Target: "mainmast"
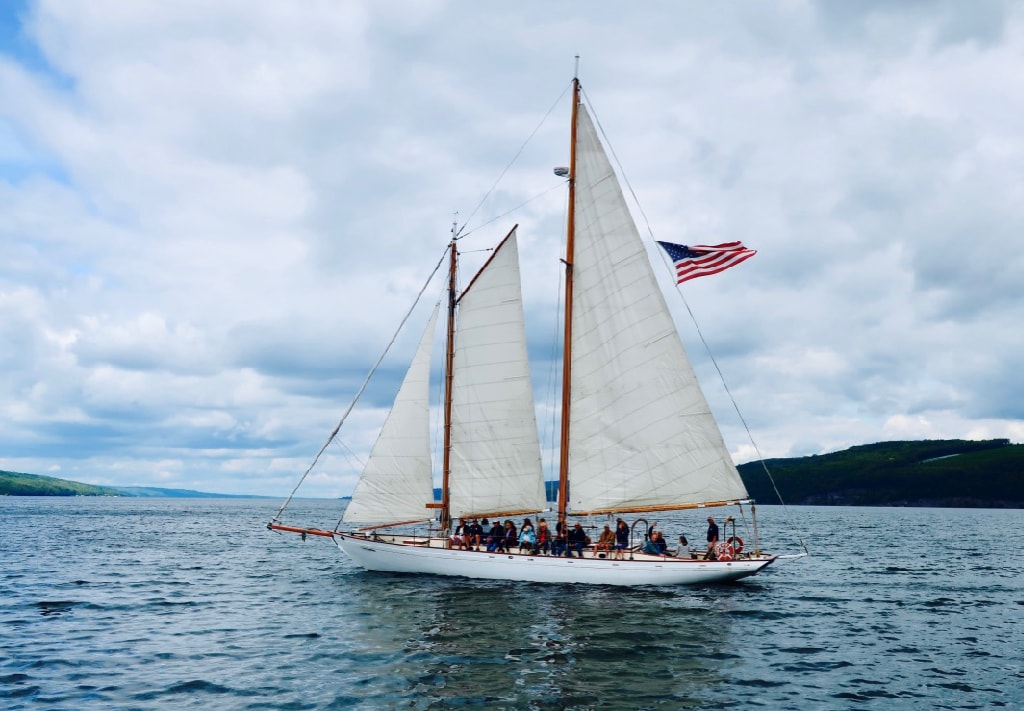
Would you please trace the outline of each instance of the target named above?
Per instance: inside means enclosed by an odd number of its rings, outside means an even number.
[[[454,350],[455,312],[457,299],[456,288],[457,254],[456,229],[453,223],[450,248],[449,271],[447,328],[445,370],[444,407],[444,427],[442,493],[440,524],[442,530],[450,529],[450,494],[449,477],[450,473],[452,401]]]
[[[569,425],[571,380],[571,363],[574,249],[577,120],[580,94],[580,83],[578,77],[574,75],[571,124],[571,137],[569,175],[569,193],[567,223],[566,255],[564,261],[566,270],[564,327],[560,454],[558,504],[558,520],[564,523],[568,506]]]

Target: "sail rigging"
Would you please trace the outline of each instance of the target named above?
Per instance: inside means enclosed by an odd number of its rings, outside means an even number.
[[[755,536],[747,553],[737,537],[716,548],[717,561],[686,555],[674,558],[629,545],[629,558],[611,556],[579,547],[577,560],[548,556],[495,533],[482,552],[480,535],[454,537],[453,519],[503,518],[545,510],[546,498],[527,347],[516,227],[512,229],[460,295],[456,287],[460,235],[454,228],[449,250],[441,501],[434,502],[428,432],[430,345],[440,306],[436,308],[342,521],[354,523],[391,523],[392,533],[362,530],[329,532],[268,524],[271,529],[331,536],[344,552],[365,569],[511,580],[628,585],[696,583],[735,580],[755,574],[779,558],[761,551]],[[565,301],[558,522],[569,516],[669,510],[743,503],[749,499],[689,361],[614,172],[574,79],[569,168],[555,171],[568,177]],[[440,526],[423,536],[400,526],[424,520],[438,508]]]
[[[644,245],[585,106],[578,109],[575,238],[571,357],[570,410],[568,452],[570,489],[569,510],[574,513],[662,510],[746,499],[747,494],[690,364],[652,270]]]
[[[429,435],[429,388],[430,358],[439,306],[435,306],[414,357],[355,489],[342,520],[348,523],[375,523],[426,519],[426,503],[433,500],[432,470]]]
[[[450,514],[457,517],[540,511],[545,505],[544,483],[528,359],[521,290],[516,230],[512,229],[458,299],[451,402],[451,429]]]

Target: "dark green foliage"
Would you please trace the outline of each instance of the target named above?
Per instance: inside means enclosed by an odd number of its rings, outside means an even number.
[[[173,489],[149,487],[109,487],[97,486],[51,477],[20,473],[0,470],[0,495],[15,496],[110,496],[164,498],[172,497],[181,498],[263,498],[246,495],[234,495],[210,493],[181,489]]]
[[[25,496],[121,496],[121,492],[117,489],[92,485],[50,477],[6,471],[0,470],[0,495]]]
[[[783,500],[788,504],[808,504],[1024,508],[1024,445],[1014,445],[1005,439],[978,441],[950,440],[885,442],[854,447],[840,452],[799,458],[766,460],[765,464],[772,475]],[[749,462],[738,467],[751,496],[762,503],[778,503],[779,499],[760,462]]]

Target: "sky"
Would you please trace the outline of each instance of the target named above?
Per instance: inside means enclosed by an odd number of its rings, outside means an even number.
[[[1024,173],[1024,5],[1008,1],[707,3],[352,1],[183,0],[176,2],[25,0],[0,4],[0,468],[114,486],[153,486],[285,497],[303,476],[443,254],[454,222],[463,230],[463,283],[499,239],[517,223],[542,447],[549,463],[557,386],[553,361],[566,193],[551,168],[568,163],[569,93],[576,55],[585,96],[614,155],[644,237],[692,245],[741,240],[759,254],[730,271],[674,287],[668,268],[653,264],[734,461],[826,453],[886,439],[1024,439]],[[337,439],[300,487],[299,496],[334,497],[350,494],[440,289],[432,282]]]

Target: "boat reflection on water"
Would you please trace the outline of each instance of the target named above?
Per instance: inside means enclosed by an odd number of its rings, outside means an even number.
[[[591,708],[600,705],[600,698],[629,698],[636,708],[672,703],[673,708],[698,708],[707,691],[727,681],[727,660],[739,654],[728,615],[717,614],[715,608],[724,591],[695,589],[685,597],[667,589],[649,588],[628,593],[612,587],[483,582],[355,572],[344,576],[344,586],[350,597],[352,626],[344,631],[356,665],[345,673],[358,675],[364,701],[406,699],[416,708],[487,704],[535,708]],[[342,686],[351,689],[350,677]]]

